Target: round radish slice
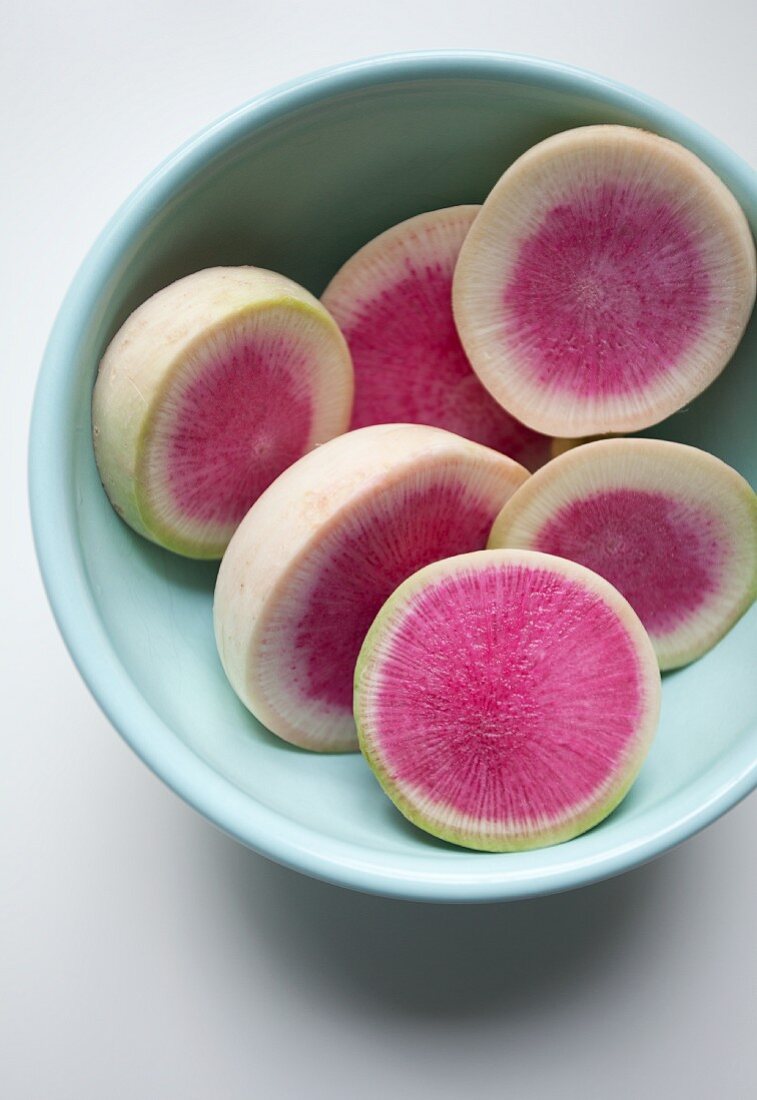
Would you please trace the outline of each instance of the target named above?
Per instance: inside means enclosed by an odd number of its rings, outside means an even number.
[[[590,126],[552,136],[522,155],[505,173],[486,200],[462,247],[454,281],[454,315],[473,370],[502,406],[532,428],[552,435],[569,437],[635,430],[656,423],[685,405],[713,381],[731,357],[746,326],[755,297],[755,250],[746,219],[732,194],[707,166],[683,147],[655,135],[623,126]]]
[[[193,558],[220,558],[235,528],[256,498],[281,472],[304,453],[348,428],[354,382],[349,352],[335,322],[316,298],[284,276],[251,267],[206,269],[179,280],[152,296],[128,318],[104,353],[94,390],[92,412],[95,455],[103,484],[114,508],[136,532],[167,548]]]
[[[424,426],[390,425],[361,429],[329,442],[288,469],[258,500],[232,538],[218,573],[214,609],[216,640],[225,672],[241,700],[270,730],[294,744],[327,752],[357,749],[352,707],[354,665],[363,639],[381,605],[402,580],[428,562],[467,550],[484,548],[492,521],[506,500],[529,476],[525,469],[504,456],[442,430]]]
[[[710,454],[678,443],[638,438],[601,440],[583,445],[554,459],[509,501],[494,524],[488,546],[534,549],[574,560],[604,576],[628,599],[648,631],[663,670],[693,661],[713,646],[749,607],[757,594],[757,498],[747,482],[737,472]]]
[[[480,207],[470,205],[437,210],[410,218],[374,238],[344,264],[327,288],[321,300],[339,324],[350,347],[355,373],[355,397],[351,425],[352,429],[379,423],[410,422],[442,427],[506,454],[533,470],[548,460],[550,440],[519,423],[494,401],[473,372],[460,342],[452,314],[452,279],[460,248]]]
[[[539,847],[568,840],[600,822],[620,802],[638,773],[658,723],[661,678],[649,639],[631,607],[607,581],[577,564],[534,552],[506,550],[469,553],[430,565],[407,580],[383,606],[361,648],[355,678],[355,713],[361,748],[386,793],[406,817],[429,833],[464,846],[491,851],[511,851]]]

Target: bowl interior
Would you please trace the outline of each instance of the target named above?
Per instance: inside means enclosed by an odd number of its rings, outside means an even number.
[[[48,370],[57,372],[66,422],[48,460],[59,464],[61,502],[69,521],[78,568],[66,577],[61,564],[44,569],[52,598],[62,585],[93,613],[108,639],[98,657],[96,638],[67,637],[84,671],[101,661],[97,694],[113,718],[151,765],[207,814],[251,844],[285,861],[345,882],[390,892],[441,897],[507,896],[574,884],[655,853],[665,835],[679,840],[695,816],[754,763],[757,687],[754,666],[757,614],[751,612],[704,660],[665,677],[662,721],[654,748],[631,794],[610,818],[587,835],[553,849],[512,855],[477,854],[438,842],[409,826],[383,795],[360,756],[321,757],[290,748],[264,730],[237,700],[223,675],[214,647],[211,610],[216,566],[189,562],[146,543],[116,518],[100,486],[90,445],[89,402],[98,359],[116,328],[136,305],[165,283],[206,265],[250,263],[279,270],[319,293],[339,265],[364,241],[401,219],[430,208],[481,201],[506,166],[529,146],[552,133],[581,124],[613,122],[644,126],[685,142],[715,167],[746,207],[755,200],[724,150],[686,122],[636,96],[578,76],[545,78],[538,70],[471,61],[466,65],[409,65],[307,84],[218,125],[161,170],[116,218],[84,267],[50,349]],[[647,434],[687,441],[714,452],[753,480],[757,474],[755,324],[720,380],[691,406]],[[161,765],[181,759],[185,784]]]

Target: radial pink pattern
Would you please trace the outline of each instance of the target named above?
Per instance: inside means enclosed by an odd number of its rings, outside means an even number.
[[[238,523],[265,488],[306,450],[312,422],[311,400],[301,381],[306,365],[305,350],[280,337],[240,338],[212,354],[183,394],[166,443],[167,476],[175,505],[185,514],[198,522]]]
[[[394,283],[360,304],[355,319],[344,327],[357,378],[352,428],[379,423],[408,422],[441,427],[509,455],[533,469],[549,458],[549,440],[516,421],[492,399],[474,374],[461,345],[452,315],[451,292],[454,264],[451,258],[449,263],[417,267],[407,261],[405,273]]]
[[[642,675],[636,649],[619,619],[603,600],[578,583],[546,569],[515,565],[474,570],[438,580],[418,596],[399,624],[382,658],[371,721],[382,762],[393,781],[413,790],[415,803],[423,796],[460,814],[491,821],[543,825],[599,794],[621,764],[637,728],[644,704]]]
[[[707,320],[710,303],[710,277],[690,226],[673,201],[652,187],[608,182],[594,189],[579,190],[547,212],[539,228],[522,242],[512,274],[503,292],[506,339],[530,368],[536,383],[585,398],[599,398],[631,392],[661,377],[695,342]]]
[[[614,489],[595,493],[567,504],[541,528],[534,541],[534,548],[579,562],[608,579],[628,600],[651,633],[660,635],[674,630],[702,606],[718,587],[727,556],[727,538],[716,512],[663,493],[630,489]]]
[[[385,601],[403,580],[426,564],[448,556],[484,547],[493,518],[492,509],[459,486],[432,482],[420,489],[402,486],[390,488],[354,515],[350,524],[333,533],[318,549],[318,569],[307,594],[307,610],[295,628],[291,661],[293,680],[303,695],[351,712],[354,670],[359,651],[369,627]]]

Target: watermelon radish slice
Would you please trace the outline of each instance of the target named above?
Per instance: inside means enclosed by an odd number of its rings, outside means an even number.
[[[429,565],[404,582],[380,611],[360,651],[355,678],[355,712],[361,748],[386,793],[406,817],[431,834],[464,846],[489,851],[514,851],[567,841],[602,821],[621,800],[639,771],[657,726],[660,702],[660,675],[649,639],[631,607],[609,583],[576,563],[529,551],[502,550],[468,553]]]
[[[352,709],[352,685],[356,659],[365,634],[382,604],[401,581],[426,563],[461,551],[484,548],[492,522],[506,500],[529,476],[526,470],[507,457],[437,428],[409,425],[382,425],[356,430],[326,444],[291,466],[257,501],[232,538],[219,570],[214,607],[216,639],[221,660],[232,687],[252,713],[274,733],[297,745],[322,751],[356,750],[357,744]]]
[[[462,247],[454,279],[454,314],[465,350],[481,381],[506,410],[534,429],[555,436],[575,437],[640,429],[661,421],[700,394],[724,368],[741,338],[755,299],[755,250],[746,219],[732,194],[705,164],[683,147],[653,134],[622,126],[589,126],[554,135],[526,152],[506,171],[485,202]]]
[[[505,453],[533,470],[548,460],[550,440],[519,423],[494,401],[472,370],[459,339],[452,314],[452,277],[460,249],[480,206],[466,205],[424,213],[402,222],[373,239],[343,265],[321,298],[344,332],[354,362],[356,391],[351,424],[352,429],[379,423],[409,422],[438,426]]]
[[[220,558],[233,532],[253,502],[280,472],[302,455],[348,427],[354,382],[348,349],[333,319],[314,296],[284,276],[250,267],[207,269],[183,278],[155,294],[128,318],[104,353],[94,390],[92,412],[95,455],[103,484],[114,508],[138,533],[167,548],[193,558]]]
[[[546,552],[574,560],[606,577],[628,600],[649,632],[662,669],[676,668],[693,660],[711,648],[745,612],[757,596],[757,496],[737,472],[709,453],[677,443],[639,438],[589,442],[555,459],[516,493],[493,524],[489,547],[515,547]]]

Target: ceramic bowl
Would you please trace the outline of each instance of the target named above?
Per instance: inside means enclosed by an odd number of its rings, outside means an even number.
[[[84,678],[115,727],[153,771],[200,812],[251,848],[302,872],[360,890],[436,902],[508,899],[572,888],[625,870],[657,855],[707,825],[750,791],[757,780],[757,613],[753,610],[706,658],[665,677],[662,719],[655,745],[630,795],[604,823],[577,839],[552,848],[517,854],[483,854],[448,846],[411,827],[385,798],[360,755],[319,756],[291,748],[265,731],[239,703],[225,679],[214,648],[211,613],[215,566],[181,559],[139,538],[115,516],[99,483],[90,440],[90,395],[99,358],[110,337],[132,309],[167,282],[207,265],[250,263],[284,272],[318,294],[345,258],[376,233],[417,212],[454,204],[480,202],[505,168],[533,143],[566,128],[601,122],[641,126],[680,141],[707,162],[734,192],[753,222],[757,221],[757,182],[746,164],[695,124],[645,96],[588,73],[537,60],[492,54],[407,54],[364,61],[309,76],[259,97],[204,130],[154,171],[107,225],[80,269],[56,320],[40,375],[32,424],[30,474],[34,532],[44,580],[61,631]],[[754,480],[756,472],[757,325],[755,321],[732,362],[704,396],[650,433],[705,447]]]

